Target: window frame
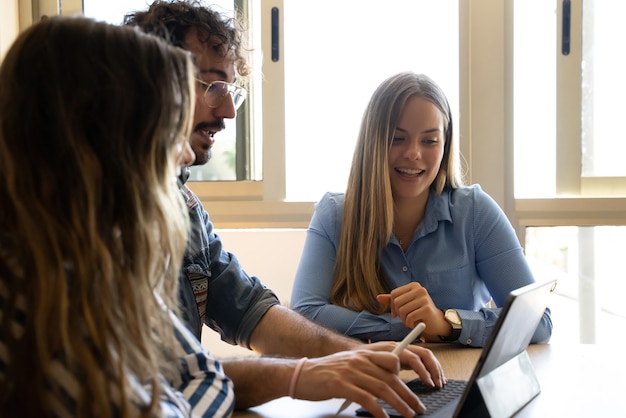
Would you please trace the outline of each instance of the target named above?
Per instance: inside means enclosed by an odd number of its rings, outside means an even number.
[[[581,96],[582,24],[582,0],[571,0],[571,39],[569,56],[560,53],[563,1],[554,0],[557,20],[557,44],[555,48],[557,63],[557,125],[556,197],[537,199],[515,199],[514,215],[516,216],[520,241],[524,243],[524,228],[531,226],[626,226],[626,177],[583,177],[580,170],[582,150],[581,135],[582,128],[581,113]],[[511,13],[506,23],[512,41],[513,17]],[[506,0],[511,8],[514,0]],[[512,88],[505,93],[512,96]],[[512,42],[507,46],[512,50],[513,46]],[[506,137],[512,143],[513,137]]]
[[[458,124],[461,151],[467,163],[468,182],[480,184],[503,209],[516,229],[520,241],[524,244],[524,230],[526,226],[569,225],[626,225],[626,197],[605,197],[610,193],[626,196],[626,178],[581,178],[580,173],[580,125],[571,121],[580,121],[580,44],[582,0],[572,0],[572,51],[568,57],[558,56],[557,67],[559,89],[557,123],[557,198],[515,199],[513,179],[513,0],[494,2],[490,0],[474,0],[470,2],[459,0],[460,110],[461,117]],[[286,202],[284,115],[279,109],[284,109],[284,70],[280,62],[274,63],[266,53],[263,58],[261,76],[255,81],[262,87],[255,89],[256,98],[246,113],[255,114],[255,108],[268,109],[251,129],[262,136],[262,181],[246,181],[192,182],[190,186],[199,196],[209,211],[216,228],[260,228],[283,227],[306,228],[314,209],[314,202]],[[266,29],[270,26],[270,8],[283,8],[283,0],[264,0],[258,2],[242,0],[240,4],[248,7],[250,19],[261,19],[261,50],[269,50],[271,35]],[[22,30],[35,20],[34,14],[57,14],[55,0],[14,0],[17,11],[17,30]],[[63,14],[81,13],[82,0],[63,0]],[[0,39],[4,44],[12,40],[10,30],[4,29]],[[12,18],[5,15],[2,28],[11,28]],[[559,17],[563,1],[555,0]],[[282,20],[279,29],[282,34]]]

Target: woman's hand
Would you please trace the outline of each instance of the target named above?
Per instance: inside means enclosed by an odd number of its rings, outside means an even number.
[[[451,326],[445,319],[441,310],[436,307],[427,290],[416,282],[412,282],[394,289],[388,294],[381,294],[377,295],[378,302],[390,306],[392,317],[399,317],[410,330],[419,322],[423,322],[427,325],[423,335],[426,341],[439,341],[438,335],[448,336],[451,331]]]

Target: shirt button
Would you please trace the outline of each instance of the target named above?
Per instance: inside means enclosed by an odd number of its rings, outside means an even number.
[[[407,266],[403,266],[402,269],[403,272],[407,272],[408,271],[408,267]]]
[[[472,343],[472,340],[468,338],[466,341],[466,344],[469,345]]]

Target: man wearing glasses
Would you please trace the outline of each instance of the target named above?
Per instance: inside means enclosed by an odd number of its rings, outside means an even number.
[[[198,197],[183,183],[181,189],[187,197],[192,229],[180,282],[180,297],[184,318],[193,332],[200,338],[203,323],[220,333],[222,340],[249,348],[266,355],[284,356],[292,358],[254,357],[221,361],[227,374],[234,382],[237,408],[247,408],[285,395],[312,400],[347,398],[364,406],[376,416],[384,416],[384,412],[374,399],[384,399],[407,417],[423,411],[423,406],[397,376],[398,362],[390,353],[396,345],[395,341],[367,345],[319,326],[280,304],[275,294],[264,286],[258,278],[245,273],[234,255],[226,251]],[[236,85],[237,77],[246,77],[249,71],[242,53],[241,33],[235,20],[224,18],[219,13],[193,1],[155,1],[148,10],[125,15],[124,22],[161,37],[191,52],[197,68],[197,96],[194,119],[194,130],[189,140],[196,157],[194,164],[201,165],[209,161],[216,134],[224,128],[224,119],[235,119],[237,109],[246,97],[246,90]],[[415,370],[427,384],[441,388],[445,380],[440,364],[428,349],[412,345],[399,356],[402,367]]]

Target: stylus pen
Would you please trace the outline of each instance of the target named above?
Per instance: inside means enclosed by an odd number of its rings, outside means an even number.
[[[426,326],[423,322],[419,322],[415,327],[394,349],[392,353],[397,355],[401,354],[406,347],[417,339],[424,330]],[[352,401],[346,400],[339,409],[336,414],[337,415],[351,405]]]

